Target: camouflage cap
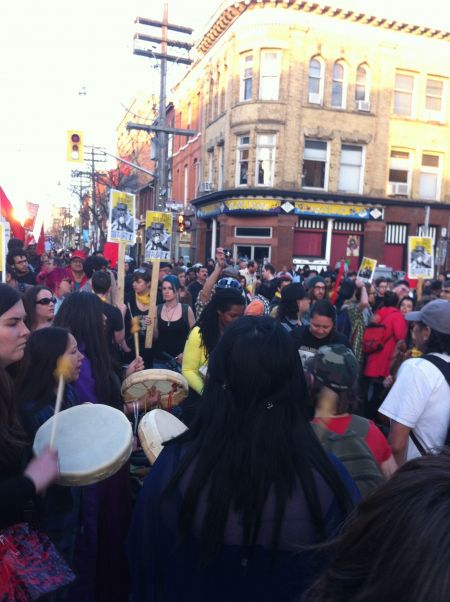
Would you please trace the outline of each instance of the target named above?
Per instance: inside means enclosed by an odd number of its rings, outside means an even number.
[[[309,372],[322,384],[337,392],[343,391],[349,389],[354,384],[358,377],[359,371],[359,365],[357,360],[351,349],[341,344],[325,345],[319,348],[316,354],[307,360],[306,367]]]

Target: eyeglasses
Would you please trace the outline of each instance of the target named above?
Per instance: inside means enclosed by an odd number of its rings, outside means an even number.
[[[48,305],[51,303],[56,304],[57,300],[55,297],[51,297],[49,298],[47,297],[36,301],[35,303],[41,305]]]

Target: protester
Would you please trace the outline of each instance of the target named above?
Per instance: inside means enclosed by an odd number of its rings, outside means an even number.
[[[22,296],[24,295],[27,290],[34,285],[25,284],[17,281],[14,269],[10,266],[6,264],[5,275],[5,283],[9,286],[14,289]]]
[[[381,402],[384,389],[383,381],[390,373],[390,366],[395,353],[396,347],[398,342],[405,339],[408,329],[407,324],[403,315],[397,307],[399,301],[397,295],[391,291],[386,291],[383,297],[383,301],[381,306],[375,313],[373,320],[377,327],[383,329],[381,348],[366,356],[366,362],[363,373],[365,377],[366,391],[367,391],[364,415],[368,418],[375,419]]]
[[[428,456],[410,461],[395,473],[392,478],[359,505],[341,535],[328,548],[332,561],[331,565],[302,600],[306,602],[373,602],[378,600],[401,602],[447,602],[450,598],[450,532],[448,528],[448,492],[450,488],[450,457],[447,453],[436,456]]]
[[[186,304],[193,309],[193,305],[192,296],[187,289],[186,284],[186,271],[181,267],[174,267],[172,270],[172,274],[178,278],[179,284],[179,289],[178,293],[179,295],[179,299],[181,303]]]
[[[81,251],[74,251],[70,257],[69,270],[71,271],[74,291],[81,290],[87,282],[88,278],[84,271],[83,266],[83,262],[86,258],[85,252]]]
[[[57,300],[54,296],[50,288],[42,286],[34,286],[27,290],[23,298],[24,307],[26,313],[26,317],[25,321],[26,325],[31,332],[43,328],[51,326],[53,322],[55,313],[55,307]]]
[[[309,552],[307,546],[324,541],[336,532],[350,507],[350,490],[354,487],[345,475],[347,490],[337,471],[313,434],[305,418],[307,393],[298,355],[285,330],[274,319],[249,317],[232,323],[209,356],[209,370],[197,418],[189,430],[166,446],[148,476],[135,509],[128,547],[131,564],[134,602],[155,600],[178,601],[186,598],[219,602],[232,600],[285,601],[298,599],[328,560],[317,551]],[[204,317],[214,302],[214,297],[201,316]]]
[[[65,268],[59,267],[54,269],[50,272],[46,273],[42,284],[50,289],[56,298],[56,302],[54,306],[54,313],[56,315],[65,299],[72,291],[72,280],[70,272]]]
[[[306,282],[306,286],[311,302],[314,303],[325,298],[326,296],[326,286],[325,279],[320,276],[316,275],[308,278]]]
[[[373,306],[373,310],[375,311],[380,308],[383,302],[384,296],[388,288],[388,283],[387,279],[383,277],[380,277],[375,280],[376,294]]]
[[[441,299],[445,300],[450,301],[450,280],[445,280],[443,283],[442,289],[441,292]]]
[[[36,285],[36,274],[30,266],[25,250],[22,248],[16,248],[9,252],[5,262],[13,268],[15,276],[15,280],[19,283],[23,284]]]
[[[418,311],[410,312],[405,316],[406,320],[414,322],[413,335],[417,346],[425,354],[421,357],[408,359],[402,365],[392,388],[380,408],[380,412],[391,420],[389,439],[397,462],[400,466],[406,461],[424,453],[438,449],[445,444],[450,422],[450,302],[442,300],[434,300]]]
[[[164,303],[157,306],[157,321],[155,322],[153,334],[154,347],[154,355],[155,359],[154,364],[154,368],[167,368],[167,362],[175,359],[181,368],[183,357],[183,351],[189,332],[194,325],[195,319],[192,309],[188,305],[180,303],[178,295],[179,289],[179,279],[174,275],[167,275],[162,282],[162,294]]]
[[[337,332],[336,327],[336,311],[334,307],[328,300],[323,299],[313,304],[310,311],[311,318],[308,326],[300,326],[294,329],[291,333],[294,343],[299,352],[303,366],[308,358],[317,353],[318,348],[324,345],[335,344],[343,344],[349,347],[348,339],[342,334]]]
[[[145,342],[147,327],[147,323],[146,319],[149,313],[150,303],[151,271],[146,268],[137,268],[133,274],[133,293],[125,296],[125,303],[127,306],[125,317],[126,346],[123,346],[124,351],[129,353],[126,357],[129,362],[136,353],[134,336],[132,331],[132,318],[138,319],[138,332],[139,354],[143,359],[146,370],[153,368],[153,349],[145,347]],[[130,349],[133,353],[131,356]]]
[[[262,281],[256,291],[259,294],[265,297],[271,302],[277,290],[278,285],[277,280],[275,276],[275,270],[274,266],[270,263],[266,263],[262,270]]]
[[[106,326],[109,350],[115,357],[119,358],[119,351],[125,340],[125,336],[124,315],[126,311],[126,305],[123,304],[120,308],[112,305],[108,301],[109,295],[111,288],[111,277],[108,271],[101,270],[94,273],[91,280],[91,285],[94,293],[99,297],[102,302],[102,310],[106,320]]]
[[[208,277],[208,271],[206,267],[202,265],[195,267],[196,280],[187,286],[188,290],[192,297],[192,301],[193,305],[194,313],[196,313],[195,309],[198,296],[206,281]]]
[[[310,300],[302,285],[298,283],[292,283],[285,287],[281,291],[281,298],[276,315],[276,319],[289,331],[300,325],[307,325],[310,304]]]
[[[5,284],[0,284],[0,529],[25,521],[30,506],[35,500],[37,495],[41,495],[59,475],[57,453],[53,450],[46,449],[43,453],[26,464],[26,442],[17,413],[17,404],[13,382],[7,370],[22,359],[29,332],[24,322],[25,312],[19,293]]]
[[[363,280],[356,278],[355,280],[345,279],[341,284],[336,304],[337,312],[337,329],[348,337],[353,351],[362,369],[364,358],[362,347],[362,342],[365,326],[364,312],[369,306],[369,300]]]
[[[353,415],[358,406],[357,390],[360,366],[353,352],[344,345],[333,344],[320,347],[317,353],[308,360],[306,366],[307,372],[314,378],[313,392],[315,392],[315,413],[314,426],[320,440],[324,446],[341,460],[355,481],[363,496],[369,493],[383,481],[382,475],[387,478],[391,476],[397,467],[391,450],[383,434],[373,422],[362,417]]]

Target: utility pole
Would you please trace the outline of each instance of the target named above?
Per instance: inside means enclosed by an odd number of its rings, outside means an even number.
[[[189,65],[193,62],[190,58],[168,54],[168,46],[189,51],[193,47],[190,43],[177,40],[168,39],[168,30],[190,35],[193,30],[187,27],[173,24],[168,22],[168,4],[164,2],[162,21],[136,17],[135,23],[161,29],[161,38],[138,33],[134,35],[135,40],[147,42],[155,42],[160,44],[160,52],[138,48],[133,49],[134,54],[160,60],[160,81],[159,112],[156,125],[150,126],[130,122],[126,125],[128,130],[136,129],[156,132],[156,138],[158,146],[158,152],[156,206],[158,210],[165,211],[167,206],[168,180],[167,162],[168,158],[167,147],[168,133],[172,133],[187,136],[191,136],[197,133],[192,130],[179,130],[175,128],[167,128],[165,123],[166,111],[167,61]]]

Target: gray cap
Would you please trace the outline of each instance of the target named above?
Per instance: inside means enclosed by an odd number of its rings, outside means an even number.
[[[411,321],[422,322],[437,332],[444,334],[450,334],[450,302],[442,299],[437,299],[426,304],[421,310],[409,312],[405,316],[406,320]]]

